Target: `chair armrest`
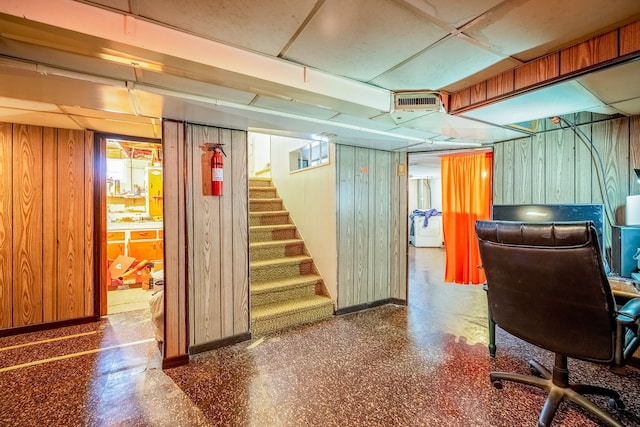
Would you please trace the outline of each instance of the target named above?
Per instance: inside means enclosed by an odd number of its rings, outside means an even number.
[[[616,321],[621,324],[626,325],[631,325],[637,322],[640,318],[640,298],[634,298],[626,303],[621,309],[617,311]]]

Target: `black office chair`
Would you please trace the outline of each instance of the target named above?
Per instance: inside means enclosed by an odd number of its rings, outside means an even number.
[[[476,228],[482,264],[487,280],[487,292],[490,319],[497,325],[509,333],[539,347],[555,353],[555,364],[552,372],[533,360],[528,362],[534,376],[503,372],[490,372],[490,379],[497,388],[502,388],[501,380],[514,381],[546,389],[549,393],[539,417],[538,426],[550,426],[561,400],[566,399],[574,402],[612,426],[623,426],[618,420],[581,395],[592,394],[609,396],[609,409],[624,408],[617,391],[601,387],[581,384],[569,384],[567,365],[567,357],[611,365],[621,369],[640,344],[638,329],[640,322],[640,298],[631,300],[618,311],[605,273],[596,233],[590,222],[552,223],[541,224],[500,221],[476,221]]]

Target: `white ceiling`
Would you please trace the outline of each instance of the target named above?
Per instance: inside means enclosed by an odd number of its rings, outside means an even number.
[[[323,133],[332,135],[337,143],[411,152],[470,148],[527,135],[506,124],[580,111],[592,111],[611,114],[640,114],[640,61],[626,63],[454,116],[441,111],[405,112],[392,111],[393,91],[430,90],[439,93],[456,91],[531,60],[640,18],[640,3],[636,0],[353,0],[180,0],[108,0],[88,1],[58,0],[1,0],[0,5],[0,121],[93,130],[159,139],[163,118],[300,137]]]

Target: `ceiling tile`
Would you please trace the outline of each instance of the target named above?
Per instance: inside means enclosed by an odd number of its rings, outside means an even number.
[[[305,104],[291,100],[278,99],[266,96],[261,96],[251,105],[258,107],[276,111],[281,111],[297,115],[322,119],[329,119],[337,114],[336,112],[328,108],[324,108],[311,105]]]
[[[473,44],[456,37],[449,37],[401,66],[373,80],[374,84],[394,90],[403,90],[424,89],[437,90],[452,84],[470,75],[478,72],[504,59]]]
[[[385,0],[327,0],[286,52],[284,58],[361,81],[368,81],[421,51],[445,36],[448,32],[391,1]]]
[[[447,24],[455,28],[459,28],[470,21],[471,21],[502,2],[502,0],[478,0],[462,2],[458,2],[449,0],[399,0],[398,2],[424,15],[432,17],[436,20]]]
[[[640,115],[640,98],[631,99],[626,101],[611,104],[611,107],[627,115]]]
[[[69,117],[63,114],[43,111],[29,111],[10,108],[0,107],[0,122],[4,122],[22,124],[59,128],[72,129],[81,129],[81,127]]]
[[[606,29],[611,29],[618,23],[640,13],[640,2],[627,0],[612,0],[604,2],[600,0],[530,0],[526,1],[506,1],[489,15],[463,33],[487,45],[506,56],[514,56],[521,61],[527,61],[559,49],[561,47],[577,40],[583,40]]]
[[[178,3],[174,0],[137,0],[139,14],[146,18],[167,24],[172,27],[184,29],[191,33],[232,45],[277,56],[298,29],[315,5],[316,0],[271,0],[267,1],[207,0],[182,0]]]
[[[610,104],[625,101],[631,99],[640,97],[640,59],[583,76],[577,79],[580,84],[605,103]]]

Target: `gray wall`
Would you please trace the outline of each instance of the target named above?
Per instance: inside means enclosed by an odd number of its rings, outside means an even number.
[[[611,247],[611,225],[624,225],[624,211],[627,194],[640,194],[640,188],[633,169],[640,167],[640,116],[609,119],[605,116],[593,113],[582,113],[564,116],[586,135],[600,155],[604,171],[600,171],[599,162],[591,158],[588,143],[584,143],[576,132],[564,123],[561,127],[546,119],[537,121],[537,135],[526,138],[495,144],[494,152],[493,204],[523,204],[604,203],[600,190],[601,185],[611,204],[607,206],[609,214],[605,221],[605,247]]]
[[[346,146],[336,145],[338,248],[338,309],[346,308],[391,299],[406,300],[407,200],[407,181],[406,154]],[[404,168],[403,175],[398,174],[399,164]]]

